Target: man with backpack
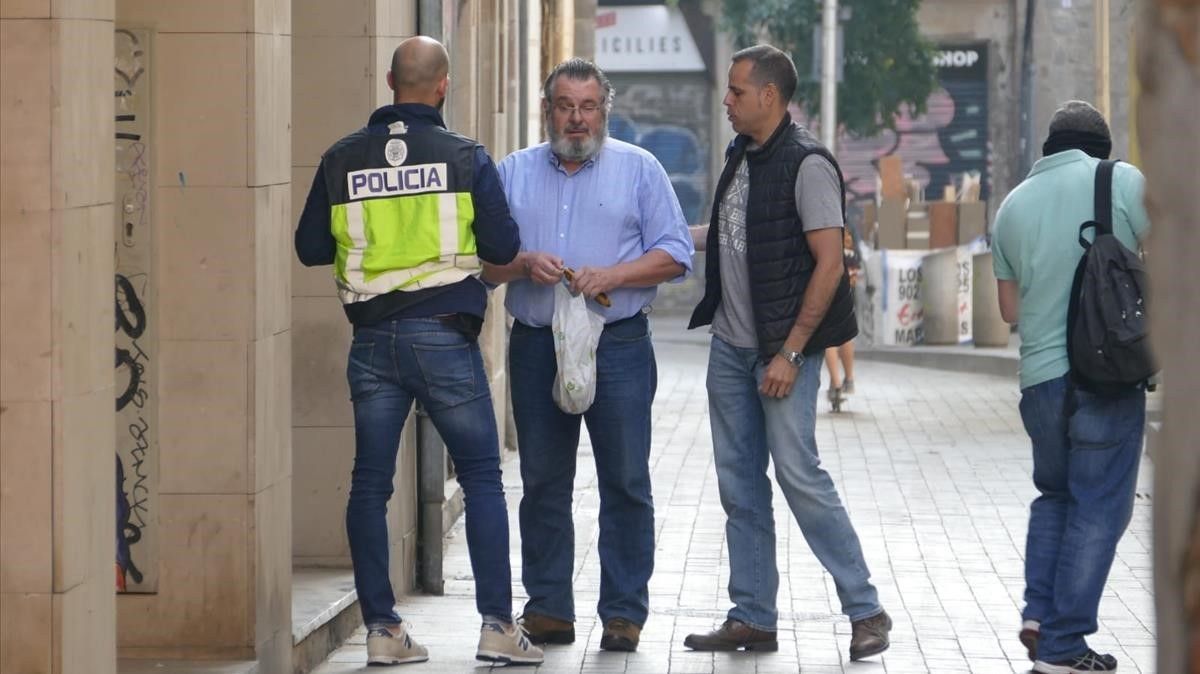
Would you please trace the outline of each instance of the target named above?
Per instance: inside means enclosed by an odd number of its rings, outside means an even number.
[[[1040,493],[1031,506],[1025,557],[1026,590],[1020,637],[1038,674],[1116,671],[1116,658],[1090,650],[1084,637],[1096,631],[1098,605],[1120,538],[1130,520],[1144,431],[1146,381],[1152,371],[1145,345],[1144,271],[1136,253],[1150,226],[1142,201],[1144,177],[1132,164],[1105,162],[1111,150],[1111,134],[1101,113],[1085,102],[1069,101],[1053,114],[1043,154],[1026,179],[1007,196],[996,215],[992,243],[1001,313],[1005,321],[1020,325],[1020,413],[1032,442],[1034,483]]]

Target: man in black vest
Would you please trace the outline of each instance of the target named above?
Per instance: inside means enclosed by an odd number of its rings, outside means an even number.
[[[693,236],[706,238],[706,291],[691,319],[690,328],[711,324],[713,336],[706,382],[720,495],[727,517],[726,532],[730,561],[729,595],[734,605],[723,625],[710,633],[688,635],[684,645],[695,650],[776,650],[778,576],[768,459],[774,462],[777,481],[811,549],[834,580],[843,611],[853,623],[850,658],[855,661],[887,650],[891,620],[880,605],[856,534],[829,474],[821,467],[815,440],[816,401],[823,350],[850,341],[857,333],[851,292],[842,254],[844,186],[835,158],[806,129],[792,122],[786,108],[796,89],[797,73],[787,53],[763,44],[734,54],[724,103],[733,128],[739,134],[730,146],[714,200],[710,226],[694,229]]]

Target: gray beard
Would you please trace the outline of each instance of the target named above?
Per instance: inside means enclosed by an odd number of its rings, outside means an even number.
[[[597,135],[581,140],[572,139],[561,136],[550,125],[549,132],[552,151],[561,161],[582,162],[589,160],[597,154],[608,136],[607,122],[601,128]]]

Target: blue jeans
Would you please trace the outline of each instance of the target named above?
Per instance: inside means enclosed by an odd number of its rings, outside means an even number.
[[[771,484],[767,474],[768,458],[774,461],[776,479],[810,548],[833,578],[843,611],[853,622],[882,613],[858,538],[829,475],[821,466],[815,439],[816,402],[822,359],[806,358],[788,398],[763,397],[758,391],[765,369],[756,349],[736,348],[714,335],[708,364],[707,387],[719,492],[727,517],[726,534],[730,560],[729,594],[734,606],[727,616],[761,630],[776,630],[778,614],[776,601],[779,579],[777,567]]]
[[[656,366],[646,318],[641,315],[605,326],[597,350],[597,388],[594,403],[582,416],[561,412],[551,397],[557,368],[551,329],[514,324],[510,339],[510,364],[513,412],[517,429],[524,494],[520,506],[524,588],[530,596],[524,611],[569,621],[576,619],[572,581],[575,553],[572,502],[581,419],[586,423],[592,443],[600,496],[598,549],[601,569],[598,615],[604,621],[620,617],[642,626],[648,616],[648,583],[653,569],[654,543],[654,517],[649,466],[652,402],[656,387]]]
[[[1131,517],[1144,430],[1145,394],[1140,389],[1115,397],[1099,397],[1077,390],[1075,413],[1066,414],[1067,380],[1064,376],[1023,389],[1019,407],[1023,422],[1032,442],[1035,486],[1041,494],[1031,504],[1025,563],[1026,586],[1023,619],[1040,621],[1039,659],[1049,662],[1068,660],[1087,651],[1085,636],[1096,632],[1098,604],[1120,539]]]
[[[501,477],[497,430],[487,377],[478,345],[436,318],[394,320],[355,330],[347,371],[355,417],[356,450],[346,522],[359,602],[366,626],[400,623],[389,578],[387,504],[391,496],[401,432],[414,400],[421,402],[446,445],[464,494],[466,533],[476,586],[476,606],[481,615],[512,616],[508,524]]]

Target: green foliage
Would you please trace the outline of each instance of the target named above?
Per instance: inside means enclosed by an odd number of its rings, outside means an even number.
[[[904,104],[912,105],[917,113],[923,112],[926,100],[937,85],[932,45],[919,34],[915,16],[921,0],[840,0],[839,7],[850,9],[850,19],[844,22],[844,76],[838,87],[838,115],[840,124],[853,136],[871,136],[894,127],[896,115]],[[801,78],[796,97],[812,118],[820,114],[820,80],[813,78],[813,40],[821,21],[822,0],[725,0],[723,4],[723,29],[733,35],[736,49],[765,41],[791,53]]]

